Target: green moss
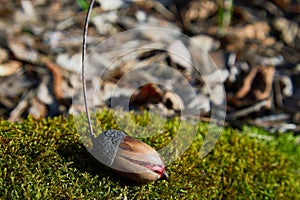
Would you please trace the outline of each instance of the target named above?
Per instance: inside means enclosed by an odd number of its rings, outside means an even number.
[[[198,132],[195,136],[192,145],[180,158],[166,168],[170,176],[170,181],[161,181],[140,185],[118,175],[104,168],[88,153],[74,127],[74,118],[57,117],[52,119],[35,120],[29,117],[21,123],[11,123],[4,120],[0,121],[0,199],[74,199],[125,199],[181,199],[295,199],[300,198],[300,176],[298,160],[300,160],[300,146],[295,144],[295,139],[292,133],[287,134],[269,135],[257,128],[245,128],[242,132],[229,128],[225,128],[217,144],[207,156],[201,159],[198,154],[209,124],[199,123]],[[156,148],[160,148],[169,142],[176,135],[180,121],[176,119],[170,119],[165,122],[161,133],[142,140]],[[119,128],[114,119],[113,112],[105,110],[96,114],[97,118],[95,123],[104,129],[111,128]],[[150,117],[146,114],[137,116],[132,114],[125,114],[130,115],[135,123],[148,126]],[[255,134],[262,134],[270,136],[270,141],[255,136]],[[182,123],[186,131],[190,130],[188,123]]]

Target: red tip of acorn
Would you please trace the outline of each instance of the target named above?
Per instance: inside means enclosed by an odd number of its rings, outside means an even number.
[[[168,180],[169,178],[169,177],[165,170],[164,170],[162,174],[161,175],[160,180]]]

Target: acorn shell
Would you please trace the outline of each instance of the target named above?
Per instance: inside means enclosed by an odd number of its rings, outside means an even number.
[[[148,145],[139,140],[127,135],[123,132],[118,130],[109,130],[104,132],[96,138],[93,148],[93,154],[100,162],[122,174],[137,181],[141,182],[154,181],[162,178],[162,173],[166,175],[163,162],[160,156],[157,151]]]

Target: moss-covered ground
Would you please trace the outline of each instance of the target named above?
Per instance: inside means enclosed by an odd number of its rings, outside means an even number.
[[[170,177],[169,181],[164,180],[141,185],[125,178],[103,167],[90,155],[81,141],[74,125],[74,117],[58,117],[50,119],[35,120],[29,117],[21,123],[11,123],[0,119],[0,199],[300,199],[300,166],[298,162],[300,158],[300,145],[296,144],[293,133],[271,135],[258,128],[252,127],[246,127],[241,131],[230,128],[224,128],[218,142],[210,153],[204,158],[199,158],[199,150],[203,141],[208,125],[204,123],[199,123],[199,128],[192,144],[182,156],[166,168]],[[164,143],[176,134],[176,119],[170,119],[164,129],[162,134],[144,140],[147,144],[157,147]],[[97,115],[102,125],[107,128],[116,128],[111,111],[103,111]],[[134,118],[144,124],[143,120],[149,120],[144,116]]]

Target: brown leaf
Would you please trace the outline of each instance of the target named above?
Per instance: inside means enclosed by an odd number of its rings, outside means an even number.
[[[136,105],[145,105],[149,103],[155,104],[156,103],[160,102],[162,99],[163,93],[159,87],[157,85],[153,83],[149,83],[141,87],[135,92],[134,93],[131,98],[131,104]]]
[[[9,48],[17,59],[35,63],[38,61],[38,54],[36,50],[34,48],[34,39],[28,36],[23,36],[19,38],[18,36],[9,38],[8,43]]]
[[[270,65],[268,66],[258,66],[252,67],[250,71],[246,76],[243,81],[243,83],[239,90],[235,93],[235,98],[234,98],[230,100],[234,100],[237,105],[241,106],[250,104],[255,102],[260,101],[267,99],[270,95],[272,89],[275,70],[274,66]]]
[[[3,76],[9,76],[16,73],[21,69],[22,63],[17,61],[11,61],[9,62],[4,64],[0,64],[0,77]]]
[[[58,100],[62,99],[63,95],[62,89],[61,87],[63,80],[61,69],[55,64],[48,60],[47,62],[46,60],[46,64],[48,68],[51,72],[53,77],[53,90],[54,94]]]

